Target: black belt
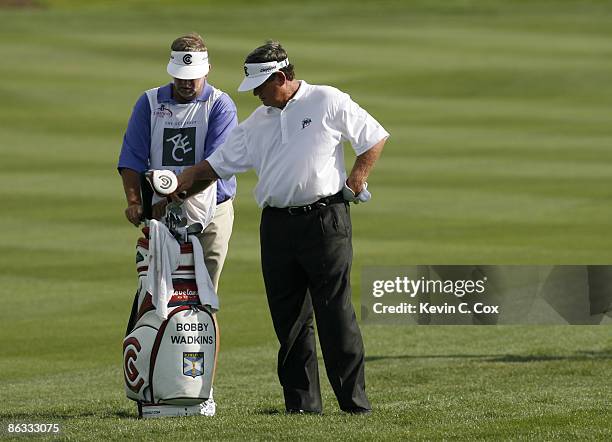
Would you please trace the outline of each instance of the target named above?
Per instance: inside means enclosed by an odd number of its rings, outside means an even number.
[[[309,213],[314,210],[318,210],[333,204],[346,203],[342,195],[342,190],[336,194],[322,198],[317,201],[307,205],[301,206],[294,206],[282,208],[268,206],[263,210],[286,213],[293,216],[296,215],[300,215]]]

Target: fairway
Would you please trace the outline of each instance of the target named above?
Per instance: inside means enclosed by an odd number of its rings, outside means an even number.
[[[354,257],[352,277],[355,307],[359,310],[361,269],[370,265],[463,264],[612,264],[612,1],[586,1],[318,1],[194,1],[93,1],[47,0],[34,7],[0,7],[0,159],[0,399],[0,438],[5,437],[8,423],[59,423],[67,440],[291,439],[337,440],[526,439],[531,440],[612,439],[612,329],[608,326],[361,326],[366,348],[366,382],[375,413],[364,417],[347,416],[339,410],[320,361],[324,416],[286,416],[276,373],[277,344],[268,310],[259,261],[259,210],[251,193],[257,179],[253,173],[239,175],[234,230],[220,286],[221,349],[215,385],[217,417],[141,421],[123,389],[121,344],[137,282],[133,256],[139,232],[124,219],[125,198],[116,165],[124,131],[134,103],[144,90],[169,82],[166,66],[170,41],[184,33],[197,30],[207,40],[211,62],[210,83],[232,95],[242,122],[260,102],[252,94],[236,92],[245,55],[268,38],[281,40],[301,80],[341,88],[383,124],[392,135],[369,180],[373,201],[352,208]],[[355,157],[347,145],[347,165]]]

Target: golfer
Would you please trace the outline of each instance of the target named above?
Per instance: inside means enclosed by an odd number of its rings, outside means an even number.
[[[173,78],[173,82],[147,91],[139,98],[134,108],[125,134],[118,164],[127,201],[126,218],[137,227],[140,223],[143,209],[140,193],[140,174],[148,169],[162,169],[171,170],[177,174],[212,154],[225,140],[230,132],[237,124],[236,106],[228,95],[206,82],[210,67],[207,47],[200,35],[193,33],[178,38],[172,43],[167,72]],[[189,223],[202,222],[203,226],[212,214],[212,220],[199,238],[203,248],[206,267],[216,290],[227,252],[233,224],[234,214],[232,201],[236,191],[236,178],[230,175],[216,181],[216,192],[203,192],[201,188],[192,190],[184,205]],[[153,217],[159,219],[163,214],[168,200],[162,199],[153,206]],[[204,404],[203,415],[215,415],[216,405],[212,397]]]
[[[367,201],[370,195],[366,187],[366,180],[389,134],[382,126],[346,94],[332,87],[311,85],[294,77],[294,67],[279,42],[270,41],[250,52],[244,64],[245,77],[238,91],[252,91],[263,103],[232,132],[225,143],[206,160],[184,170],[180,176],[177,192],[190,189],[197,181],[228,177],[254,168],[259,178],[255,191],[256,202],[263,208],[260,229],[262,270],[272,319],[280,345],[278,357],[278,375],[283,388],[287,413],[322,413],[322,407],[317,362],[313,316],[316,320],[327,374],[341,409],[350,413],[368,413],[372,409],[365,390],[363,342],[351,301],[350,273],[352,260],[351,225],[348,202]],[[342,145],[345,140],[350,142],[357,156],[350,174],[346,175]]]

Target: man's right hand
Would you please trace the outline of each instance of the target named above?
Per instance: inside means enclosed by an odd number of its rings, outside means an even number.
[[[176,191],[171,196],[175,201],[177,197],[181,200],[188,196],[198,193],[205,189],[219,178],[220,178],[210,165],[206,159],[195,165],[185,169],[177,176],[178,184]],[[186,191],[186,195],[182,193]]]
[[[181,173],[177,176],[178,182],[177,188],[174,195],[177,195],[182,192],[186,192],[190,190],[194,186],[196,174],[196,170],[194,166],[187,168]]]
[[[143,214],[143,209],[141,204],[134,203],[129,205],[125,210],[125,214],[128,221],[138,227],[141,221],[141,218]]]

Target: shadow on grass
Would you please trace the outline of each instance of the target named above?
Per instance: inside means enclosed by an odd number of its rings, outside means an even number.
[[[306,417],[312,417],[316,418],[324,415],[324,413],[313,413],[309,412],[303,413],[287,413],[284,408],[280,409],[275,407],[270,407],[266,408],[261,408],[256,410],[255,414],[259,415],[270,416],[297,416],[301,418]]]
[[[256,410],[256,414],[265,415],[278,415],[282,413],[284,414],[284,411],[282,411],[277,408],[273,407],[269,407],[269,408],[258,409]]]
[[[66,420],[81,418],[114,419],[120,418],[121,419],[130,419],[138,420],[137,414],[122,410],[110,412],[98,411],[100,412],[90,412],[58,413],[50,411],[41,410],[34,413],[24,413],[0,412],[0,420],[26,421],[39,420],[48,420],[52,421],[53,419]]]
[[[368,362],[373,362],[381,360],[400,359],[410,359],[414,360],[425,359],[472,359],[477,361],[488,362],[522,363],[531,362],[556,361],[575,361],[598,360],[612,360],[612,350],[603,350],[601,351],[582,351],[567,355],[514,355],[510,354],[500,355],[468,354],[452,354],[430,355],[409,355],[369,356],[364,359]]]

